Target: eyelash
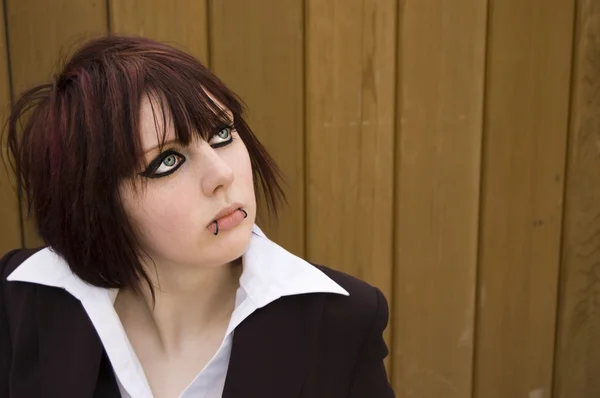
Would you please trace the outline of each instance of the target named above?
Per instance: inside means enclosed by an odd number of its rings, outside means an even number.
[[[172,149],[168,149],[162,153],[150,163],[147,169],[140,175],[147,178],[160,178],[165,177],[173,173],[177,170],[184,164],[186,160],[184,156]],[[215,149],[229,145],[233,140],[233,131],[235,131],[233,124],[219,128],[212,136],[211,140],[223,130],[228,129],[229,137],[226,141],[220,142],[210,146]],[[179,163],[169,170],[162,173],[156,174],[156,170],[160,168],[163,164],[163,162],[170,156],[174,156],[179,159]]]

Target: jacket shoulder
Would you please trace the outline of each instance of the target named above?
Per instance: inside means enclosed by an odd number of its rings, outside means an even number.
[[[378,288],[358,278],[346,273],[326,266],[313,264],[317,268],[348,292],[350,301],[360,305],[364,305],[373,309],[377,307],[379,298],[377,296],[382,293]]]
[[[327,300],[325,309],[328,315],[338,322],[363,330],[371,328],[374,323],[383,323],[384,327],[387,326],[388,316],[388,303],[382,292],[378,288],[373,286],[368,283],[346,273],[325,266],[312,264],[324,273],[348,292],[349,296],[335,295],[330,295]]]
[[[31,256],[43,248],[41,247],[33,249],[17,249],[7,252],[0,260],[0,274],[1,282],[4,283],[9,275],[21,264]]]
[[[347,396],[356,397],[393,397],[387,378],[384,365],[384,359],[389,353],[383,334],[389,319],[389,308],[383,293],[376,287],[349,274],[318,265],[314,265],[348,292],[348,296],[333,294],[326,295],[323,303],[318,348],[320,360],[315,375],[320,384],[327,384],[331,380],[350,380],[352,392]],[[349,389],[347,385],[332,385],[330,390]],[[327,375],[323,379],[321,375]]]

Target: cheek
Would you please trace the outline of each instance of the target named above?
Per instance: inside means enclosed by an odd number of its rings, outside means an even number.
[[[182,230],[183,232],[191,220],[190,213],[190,207],[191,195],[174,195],[172,190],[158,190],[149,195],[149,193],[129,207],[128,215],[129,214],[143,240],[152,246],[160,245],[160,242],[166,242],[175,239],[180,239]]]
[[[146,202],[143,206],[144,212],[140,216],[144,225],[147,227],[147,232],[151,232],[155,230],[167,232],[174,232],[181,227],[181,223],[185,218],[186,215],[189,220],[189,213],[185,211],[186,207],[187,207],[184,202],[186,197],[182,197],[176,204],[171,202],[168,198],[160,198]]]

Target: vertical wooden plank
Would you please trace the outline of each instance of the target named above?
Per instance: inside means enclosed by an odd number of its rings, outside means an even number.
[[[481,237],[475,385],[475,398],[550,397],[552,383],[558,271],[559,266],[563,187],[567,132],[574,1],[552,0],[505,0],[490,2],[488,56],[484,137],[484,175],[482,187]]]
[[[55,0],[51,1],[37,0],[6,0],[12,83],[15,96],[34,85],[48,80],[56,70],[57,62],[63,57],[67,56],[88,38],[107,32],[106,4],[105,0]],[[29,247],[36,246],[41,244],[32,221],[28,218],[24,223],[25,246]]]
[[[307,139],[307,257],[312,261],[334,267],[354,275],[380,288],[392,306],[391,286],[392,282],[393,172],[396,3],[392,0],[308,0],[307,5],[307,69],[306,73]],[[391,326],[387,328],[386,337],[390,341]]]
[[[4,139],[0,144],[2,153],[0,157],[0,257],[6,252],[10,250],[21,246],[21,238],[19,215],[19,205],[16,187],[16,181],[9,165],[7,155],[6,141]],[[8,116],[10,105],[10,87],[7,56],[7,50],[4,23],[4,1],[0,2],[0,19],[2,26],[0,30],[0,126],[4,127],[4,124]],[[3,131],[0,134],[4,138]]]
[[[598,376],[600,367],[600,260],[600,139],[600,30],[600,0],[583,0],[577,2],[577,24],[575,42],[571,116],[566,184],[561,281],[561,288],[555,374],[555,398],[595,398],[600,396],[600,380]]]
[[[281,168],[286,182],[285,189],[289,205],[281,211],[278,222],[269,219],[264,211],[260,212],[260,224],[272,238],[297,255],[304,256],[304,124],[303,9],[301,0],[286,1],[272,0],[249,1],[245,0],[224,0],[211,3],[210,11],[211,65],[216,74],[247,103],[249,110],[249,122],[254,131]]]
[[[394,296],[396,324],[394,331],[394,383],[398,397],[449,398],[471,398],[474,318],[480,172],[487,0],[432,0],[407,2],[400,11],[398,104],[397,121],[399,137],[396,147],[396,230]]]
[[[108,0],[110,4],[110,31],[118,34],[142,36],[165,42],[188,52],[196,57],[202,62],[207,63],[208,59],[207,0],[180,0],[176,1],[154,0]]]

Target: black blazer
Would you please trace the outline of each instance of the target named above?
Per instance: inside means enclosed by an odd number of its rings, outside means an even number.
[[[318,268],[349,292],[349,296],[326,294],[312,294],[284,297],[258,310],[241,323],[234,332],[232,351],[223,398],[390,398],[395,395],[388,382],[383,362],[388,353],[382,334],[388,320],[388,305],[380,291],[346,274],[323,267]],[[19,250],[8,253],[0,261],[0,398],[113,398],[121,396],[110,363],[95,329],[79,301],[62,289],[29,283],[6,281],[7,276],[36,250]]]

